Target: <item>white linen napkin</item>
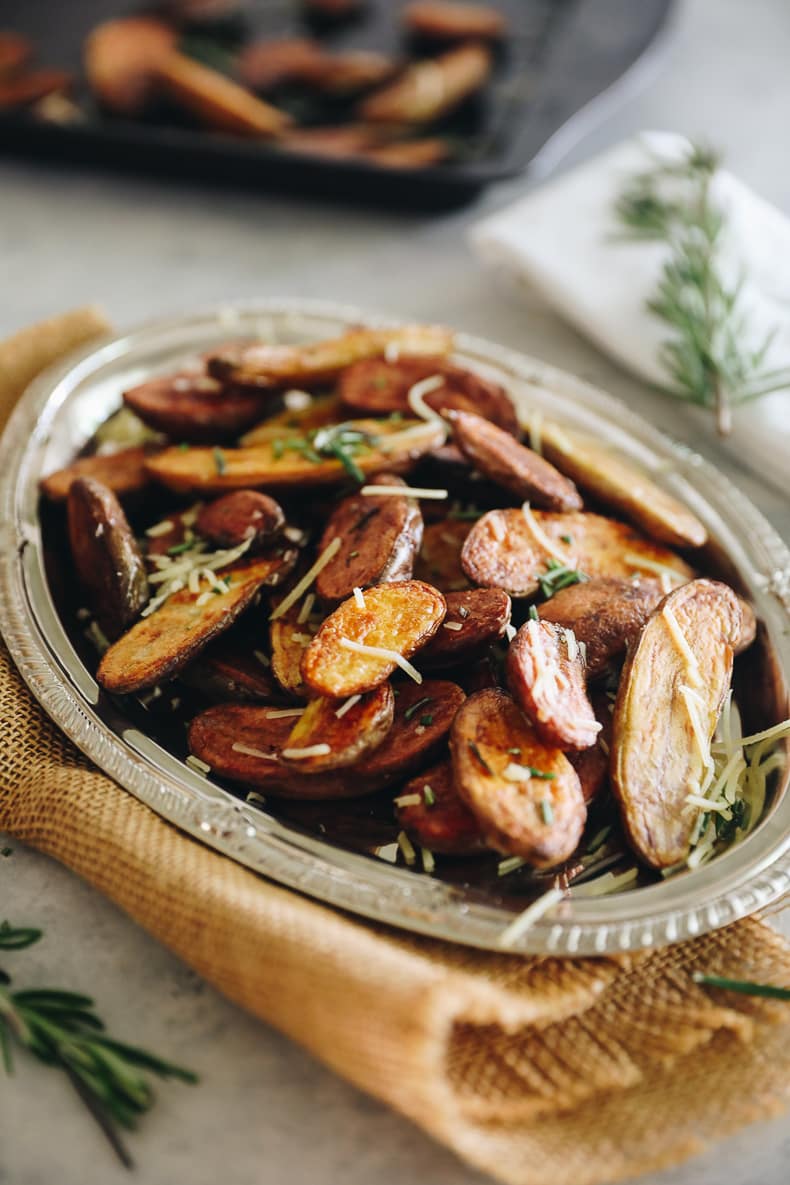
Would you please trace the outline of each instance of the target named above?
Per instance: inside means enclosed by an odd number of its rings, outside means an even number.
[[[518,282],[538,292],[554,310],[628,369],[655,385],[672,386],[659,355],[661,343],[671,337],[671,328],[648,312],[646,303],[656,290],[669,249],[663,243],[619,238],[614,206],[628,179],[655,166],[657,160],[679,160],[691,147],[684,137],[671,133],[651,132],[623,142],[474,226],[470,233],[471,246],[483,260],[513,274]],[[729,173],[719,168],[712,181],[711,196],[726,214],[727,228],[721,240],[720,266],[727,277],[744,276],[741,300],[748,322],[747,347],[757,348],[769,330],[778,329],[764,361],[764,370],[790,367],[790,220]],[[790,390],[782,390],[735,409],[732,435],[723,442],[738,458],[785,491],[790,487]],[[700,416],[715,433],[713,412],[699,409]]]

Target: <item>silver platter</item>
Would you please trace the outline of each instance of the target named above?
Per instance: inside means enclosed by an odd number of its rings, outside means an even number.
[[[123,787],[172,824],[251,869],[327,903],[408,930],[492,950],[515,913],[496,898],[341,849],[306,835],[239,799],[191,769],[136,728],[102,692],[79,659],[60,622],[45,577],[37,491],[38,478],[68,463],[119,403],[122,390],[230,336],[262,336],[284,342],[334,335],[352,324],[395,324],[351,308],[301,301],[240,304],[150,324],[75,357],[39,378],[21,398],[0,445],[0,627],[22,676],[47,713],[88,756]],[[655,480],[682,499],[702,520],[731,563],[764,624],[784,688],[790,680],[790,552],[755,507],[707,462],[654,429],[622,403],[579,380],[539,361],[475,337],[459,335],[457,355],[501,380],[520,406],[543,409],[567,423],[588,428],[652,473]],[[727,924],[770,904],[790,889],[790,794],[784,793],[790,772],[786,769],[764,820],[745,840],[709,864],[659,883],[606,897],[572,900],[534,924],[515,947],[522,952],[589,955],[629,951],[679,941]],[[780,707],[786,715],[786,691],[782,689]]]

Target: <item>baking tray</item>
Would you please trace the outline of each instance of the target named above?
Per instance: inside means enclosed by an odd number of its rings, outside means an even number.
[[[101,691],[66,630],[47,571],[38,478],[69,462],[85,445],[101,422],[119,406],[123,389],[233,335],[287,342],[327,337],[359,324],[395,325],[357,309],[299,301],[233,305],[150,324],[74,357],[34,382],[17,406],[0,445],[0,628],[25,681],[54,721],[95,762],[127,790],[179,828],[256,871],[328,903],[406,929],[483,948],[497,949],[502,930],[524,906],[512,877],[493,879],[488,886],[421,874],[348,849],[272,810],[259,808],[184,764],[183,755],[157,741],[128,704]],[[790,552],[759,512],[720,473],[682,445],[674,443],[618,401],[583,382],[537,360],[470,335],[457,336],[458,358],[507,384],[517,406],[548,410],[557,419],[593,432],[646,469],[704,520],[728,577],[753,601],[772,665],[759,668],[761,683],[749,688],[752,704],[770,682],[765,673],[774,669],[773,719],[786,717],[790,662]],[[762,823],[744,840],[705,866],[657,883],[596,899],[570,899],[526,931],[516,950],[585,956],[631,950],[677,941],[729,923],[775,901],[790,888],[790,768],[783,769]]]
[[[24,111],[0,114],[0,151],[198,179],[205,183],[240,183],[257,189],[294,191],[317,199],[342,198],[358,202],[427,208],[461,204],[489,183],[521,173],[549,139],[627,74],[652,45],[659,44],[673,0],[491,0],[493,6],[505,11],[514,34],[498,56],[496,74],[484,95],[448,119],[440,128],[459,146],[459,158],[425,169],[394,170],[363,163],[289,154],[266,145],[164,121],[133,122],[102,115],[80,84],[75,95],[87,114],[82,123],[50,124]],[[86,33],[99,21],[130,12],[131,5],[105,0],[24,0],[0,0],[0,28],[18,31],[34,40],[39,62],[81,73],[81,47]],[[299,0],[254,0],[246,6],[243,24],[189,34],[195,53],[211,42],[306,31]],[[394,55],[404,48],[398,14],[405,0],[370,0],[359,20],[339,26],[326,36],[333,48],[374,48]]]

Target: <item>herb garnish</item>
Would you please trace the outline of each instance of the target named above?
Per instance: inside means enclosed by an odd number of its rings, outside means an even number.
[[[63,1071],[99,1126],[123,1165],[131,1169],[132,1161],[118,1133],[118,1128],[134,1129],[138,1117],[150,1109],[156,1099],[146,1075],[155,1074],[163,1078],[172,1077],[188,1083],[198,1082],[193,1073],[144,1050],[116,1041],[105,1034],[103,1023],[93,1010],[94,1002],[90,997],[68,991],[49,989],[13,991],[10,976],[0,968],[0,1061],[7,1074],[13,1074],[13,1044],[26,1048],[39,1061]],[[0,950],[17,951],[31,946],[42,938],[42,931],[34,928],[17,928],[4,921],[0,926]]]
[[[550,558],[546,564],[547,571],[545,575],[539,578],[540,589],[545,599],[550,599],[554,594],[562,589],[578,583],[586,582],[589,578],[584,572],[572,568],[568,565],[562,565],[557,560]]]
[[[225,455],[219,447],[214,447],[212,453],[217,473],[221,476],[225,473],[227,466]]]
[[[540,620],[537,608],[535,605],[529,605],[529,618],[536,621]]]
[[[324,457],[333,457],[340,461],[347,473],[359,484],[363,484],[366,476],[356,463],[354,456],[363,448],[372,448],[377,442],[378,437],[353,427],[346,423],[333,426],[314,430],[308,435],[313,447],[317,453]]]
[[[531,778],[550,781],[555,779],[556,776],[554,772],[545,771],[529,766],[524,767],[527,769]]]
[[[190,539],[177,544],[167,549],[167,555],[172,556],[176,556],[189,550],[195,546],[195,539]]]
[[[743,344],[749,340],[749,315],[742,299],[743,277],[725,278],[718,255],[728,218],[712,196],[712,181],[721,161],[717,153],[693,144],[681,160],[664,162],[633,178],[616,203],[616,216],[631,238],[665,243],[671,249],[656,292],[648,302],[647,309],[668,326],[673,334],[663,345],[660,356],[674,384],[669,393],[699,405],[714,409],[719,433],[726,436],[731,430],[731,407],[790,386],[790,372],[783,370],[764,371],[764,362],[779,326],[767,333],[754,350]]]
[[[731,991],[742,994],[790,1001],[790,988],[767,984],[732,979],[715,975],[696,972],[692,974],[693,981],[699,984]]]
[[[432,696],[426,696],[417,701],[404,712],[404,720],[410,720],[420,708],[432,702]]]
[[[427,727],[433,724],[433,716],[429,714],[421,716],[419,722],[422,727]]]
[[[475,758],[488,774],[493,776],[493,771],[481,754],[477,745],[474,741],[467,742],[469,750],[470,750]]]
[[[423,788],[423,797],[425,805],[430,808],[436,804],[436,798],[434,792],[430,786],[427,783]]]
[[[474,506],[469,507],[465,509],[459,506],[450,510],[448,514],[449,518],[459,521],[476,521],[483,515],[483,511]]]

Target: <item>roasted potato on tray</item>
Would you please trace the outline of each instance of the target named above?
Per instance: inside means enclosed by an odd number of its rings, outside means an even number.
[[[431,855],[503,854],[497,873],[564,888],[596,861],[639,861],[641,878],[710,858],[760,820],[746,757],[733,744],[738,722],[728,699],[734,660],[758,632],[753,609],[732,589],[712,577],[705,548],[696,571],[685,557],[705,542],[705,529],[688,510],[598,444],[532,416],[527,424],[535,451],[520,443],[514,402],[501,383],[452,357],[453,333],[430,325],[385,329],[356,328],[329,340],[299,345],[224,344],[172,375],[148,380],[125,394],[128,405],[172,442],[83,457],[40,483],[48,520],[64,525],[87,636],[103,653],[96,678],[107,692],[138,696],[155,730],[159,684],[176,680],[162,705],[180,704],[175,724],[186,723],[193,768],[272,798],[278,810],[332,812],[331,800],[360,800],[342,808],[366,836],[397,835],[406,860],[410,842],[423,848],[422,870],[434,871]],[[612,830],[600,858],[586,847],[603,822]],[[583,509],[577,485],[596,509]]]
[[[491,51],[483,44],[471,43],[454,48],[435,58],[419,60],[410,65],[396,80],[362,100],[357,109],[359,117],[366,121],[390,123],[423,124],[432,122],[453,110],[485,85],[490,75],[493,62]]]

